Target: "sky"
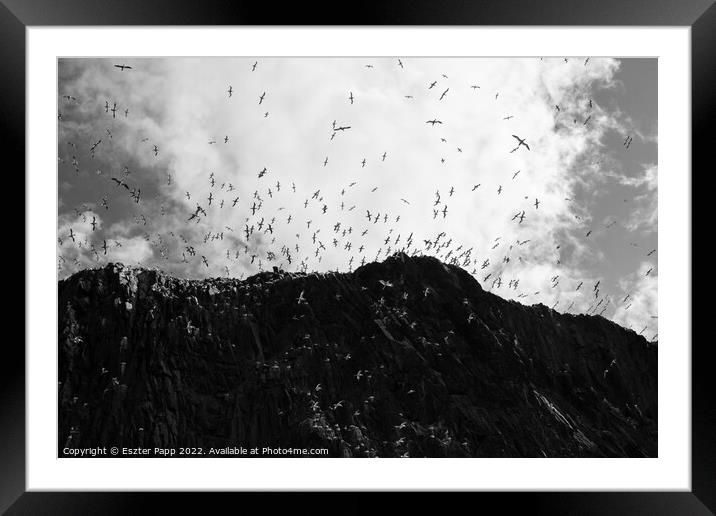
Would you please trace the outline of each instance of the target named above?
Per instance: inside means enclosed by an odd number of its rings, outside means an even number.
[[[256,58],[164,58],[60,59],[58,63],[58,277],[113,262],[157,268],[182,278],[230,277],[243,278],[276,266],[288,271],[348,271],[400,251],[434,256],[464,268],[488,291],[527,305],[541,303],[560,312],[602,315],[653,340],[657,340],[657,63],[656,59],[561,58]]]

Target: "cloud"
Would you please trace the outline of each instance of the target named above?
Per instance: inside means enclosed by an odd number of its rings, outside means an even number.
[[[129,230],[120,224],[115,224],[103,232],[104,224],[101,215],[91,210],[72,215],[68,213],[61,215],[58,219],[58,233],[57,247],[59,259],[58,264],[60,275],[63,277],[83,269],[100,266],[107,262],[107,256],[111,256],[113,261],[136,265],[149,265],[154,253],[147,239],[138,236],[128,237]]]
[[[658,281],[658,274],[653,263],[644,261],[637,271],[620,279],[619,283],[623,296],[626,300],[622,299],[613,317],[614,321],[643,334],[653,341],[658,331],[658,326],[656,317],[658,317],[658,297],[657,293]]]
[[[622,184],[638,189],[639,193],[635,196],[636,206],[629,219],[626,223],[627,229],[631,231],[643,230],[650,231],[655,231],[658,220],[658,205],[656,192],[658,183],[657,172],[657,167],[654,165],[644,165],[644,170],[643,175],[635,178],[622,178]]]

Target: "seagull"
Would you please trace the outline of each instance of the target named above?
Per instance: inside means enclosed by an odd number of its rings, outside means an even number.
[[[116,182],[117,184],[117,186],[123,186],[128,190],[129,190],[129,186],[121,180],[117,178],[113,177],[112,176],[111,180]]]
[[[259,105],[261,105],[263,101],[265,96],[265,92],[263,92],[259,98]]]
[[[121,64],[122,65],[115,64],[114,67],[116,67],[123,71],[126,69],[132,69],[132,67],[127,65]]]
[[[435,126],[435,124],[442,124],[442,121],[435,119],[425,122],[428,124],[432,124],[431,125]]]
[[[517,146],[509,153],[512,153],[519,149],[520,145],[526,147],[529,152],[530,148],[526,142],[525,144],[525,139],[521,138],[518,136],[513,134],[512,137],[519,141],[518,142]]]
[[[230,85],[228,90],[227,90],[229,98],[230,96],[231,98],[233,91],[233,89],[231,85]]]
[[[349,99],[351,106],[354,102],[354,97],[352,93],[353,92],[348,92],[350,93],[349,98]]]
[[[336,127],[336,123],[334,119],[333,124],[333,130],[337,132],[338,131],[344,131],[351,128],[351,126],[342,126]],[[335,135],[335,132],[334,133]]]
[[[441,95],[439,99],[440,100],[442,100],[444,98],[447,93],[449,89],[448,87]]]

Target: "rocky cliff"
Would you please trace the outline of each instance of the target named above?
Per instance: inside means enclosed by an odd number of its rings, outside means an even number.
[[[66,446],[191,447],[256,447],[327,448],[330,456],[357,457],[652,457],[657,455],[657,346],[602,317],[560,314],[541,305],[525,306],[485,292],[469,273],[431,258],[398,254],[383,262],[367,264],[352,273],[304,274],[280,272],[262,273],[242,281],[234,279],[182,280],[157,271],[114,265],[83,271],[59,283],[59,450]]]

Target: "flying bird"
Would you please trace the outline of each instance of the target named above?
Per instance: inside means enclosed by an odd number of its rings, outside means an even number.
[[[123,186],[128,190],[129,190],[129,186],[126,183],[119,179],[115,177],[112,177],[111,180],[117,183],[117,186]]]
[[[517,146],[512,150],[509,152],[512,153],[519,149],[520,145],[526,147],[529,152],[530,148],[523,138],[520,138],[519,136],[512,134],[513,138],[515,138],[518,142]]]

